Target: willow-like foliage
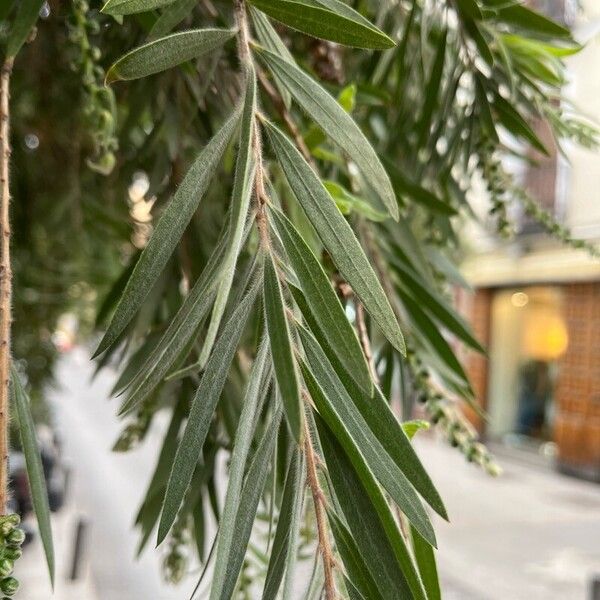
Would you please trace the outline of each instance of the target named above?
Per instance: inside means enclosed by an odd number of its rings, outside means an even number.
[[[69,51],[75,71],[60,80],[82,82],[75,107],[50,83],[61,128],[75,115],[74,131],[81,143],[74,154],[88,162],[69,169],[85,198],[79,211],[89,221],[91,206],[104,220],[106,236],[89,235],[99,223],[77,223],[91,247],[120,248],[120,257],[108,254],[111,276],[100,277],[90,286],[103,294],[96,324],[103,336],[97,348],[98,365],[119,364],[120,376],[114,390],[126,426],[114,449],[124,451],[141,443],[155,413],[170,413],[170,423],[136,521],[143,550],[155,530],[165,549],[165,574],[175,582],[183,577],[192,550],[206,569],[196,589],[215,599],[291,597],[297,562],[316,547],[313,575],[301,598],[440,599],[435,560],[436,538],[429,509],[448,519],[444,503],[409,440],[428,422],[410,421],[412,401],[421,401],[430,419],[470,459],[494,474],[498,467],[455,406],[462,401],[475,407],[473,390],[455,348],[485,352],[448,297],[452,286],[466,286],[455,266],[462,224],[474,217],[467,194],[474,179],[483,179],[492,197],[491,216],[501,234],[509,228],[506,205],[519,201],[533,214],[531,200],[502,168],[504,156],[547,151],[530,123],[546,119],[557,138],[593,145],[596,134],[561,100],[565,58],[580,50],[567,29],[519,3],[498,0],[199,0],[110,0],[102,7],[76,0],[72,8],[50,6],[50,16],[15,62],[16,73],[37,59],[36,46],[63,39],[60,22],[68,21]],[[23,44],[22,5],[35,2],[12,2],[4,13],[8,49]],[[152,213],[137,221],[135,206],[152,200]]]

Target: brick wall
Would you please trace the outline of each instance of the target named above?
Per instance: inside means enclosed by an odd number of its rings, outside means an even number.
[[[600,282],[565,285],[564,309],[569,333],[569,346],[559,365],[560,369],[555,397],[556,401],[555,438],[559,448],[559,462],[566,467],[585,470],[591,475],[600,473]]]
[[[475,336],[484,347],[488,347],[490,339],[490,326],[492,289],[479,289],[467,300],[463,300],[462,313],[467,314]],[[478,353],[472,351],[467,355],[465,363],[467,374],[470,379],[478,403],[485,409],[487,401],[488,373],[488,361],[486,357]],[[466,416],[482,434],[484,424],[480,416],[473,410],[465,406]]]

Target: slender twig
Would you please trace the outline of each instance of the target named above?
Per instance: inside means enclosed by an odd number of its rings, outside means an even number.
[[[287,109],[280,95],[261,69],[257,67],[257,76],[261,85],[269,97],[297,146],[305,159],[312,167],[316,169],[314,160],[300,132],[291,115]]]
[[[377,384],[379,384],[379,380],[374,361],[370,341],[369,334],[366,325],[364,308],[361,302],[357,299],[355,300],[356,318],[356,322],[359,335],[359,340],[373,380]]]
[[[318,479],[317,470],[317,460],[312,443],[310,432],[307,425],[305,425],[304,445],[304,449],[306,460],[307,478],[307,482],[312,494],[313,501],[317,525],[318,543],[319,550],[323,561],[325,582],[324,587],[326,600],[336,600],[337,596],[333,571],[335,564],[335,560],[328,534],[325,513],[326,500]]]
[[[2,67],[0,75],[0,195],[0,352],[0,513],[5,514],[8,497],[8,443],[10,344],[11,310],[11,281],[12,277],[10,259],[10,233],[9,210],[10,193],[9,184],[9,164],[11,152],[9,134],[9,88],[13,62],[13,58],[7,58]]]

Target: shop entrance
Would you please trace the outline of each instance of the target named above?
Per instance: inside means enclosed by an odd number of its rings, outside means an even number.
[[[555,409],[554,395],[558,372],[558,361],[568,347],[568,333],[563,314],[563,299],[561,289],[552,285],[501,290],[493,296],[491,311],[491,327],[489,401],[488,409],[490,420],[488,431],[491,437],[513,445],[537,447],[552,440]]]

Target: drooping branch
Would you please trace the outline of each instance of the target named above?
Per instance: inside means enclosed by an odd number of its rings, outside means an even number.
[[[8,58],[3,64],[0,75],[0,211],[0,393],[0,512],[5,515],[8,496],[8,441],[9,407],[10,338],[11,318],[11,280],[9,203],[10,199],[9,174],[9,164],[11,152],[9,134],[9,91],[13,62],[13,58]]]
[[[337,600],[337,595],[333,571],[335,561],[328,533],[325,512],[325,497],[318,480],[317,467],[317,461],[311,439],[310,432],[305,425],[304,446],[304,450],[306,459],[307,481],[309,487],[312,495],[317,525],[318,543],[318,547],[323,562],[325,583],[324,586],[326,600]]]

